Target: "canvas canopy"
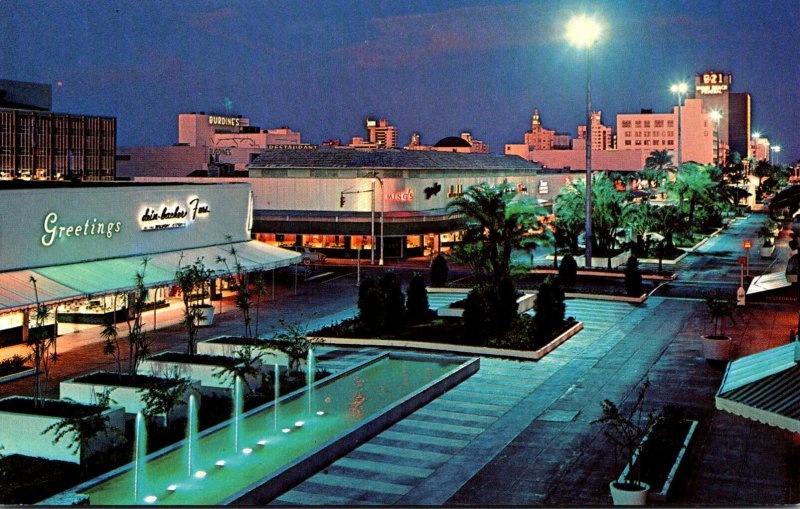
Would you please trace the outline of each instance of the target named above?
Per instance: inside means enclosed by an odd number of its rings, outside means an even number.
[[[794,432],[800,432],[800,366],[797,361],[800,357],[800,343],[792,342],[785,345],[747,356],[729,363],[720,388],[716,396],[716,408],[721,410]]]
[[[301,257],[299,253],[264,244],[257,241],[247,241],[154,254],[141,255],[0,273],[0,312],[32,307],[37,301],[31,278],[35,278],[39,302],[49,303],[134,290],[136,273],[143,273],[145,286],[149,288],[169,286],[176,283],[175,276],[179,266],[187,266],[201,259],[205,267],[214,271],[216,276],[222,276],[237,272],[237,262],[242,272],[249,272],[274,269],[298,263]]]

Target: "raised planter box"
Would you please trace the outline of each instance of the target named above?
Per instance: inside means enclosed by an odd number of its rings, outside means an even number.
[[[575,274],[579,276],[598,277],[613,278],[624,279],[624,272],[619,272],[596,270],[578,270]],[[642,274],[642,279],[646,280],[667,281],[672,281],[677,279],[677,275],[673,273],[671,274]],[[558,274],[558,269],[537,267],[531,272],[541,274]]]
[[[29,376],[34,375],[36,371],[34,368],[29,368],[19,372],[6,375],[0,377],[0,384],[12,381],[21,378]]]
[[[774,245],[770,246],[763,246],[759,248],[759,252],[761,257],[766,258],[771,258],[773,254],[775,247]]]
[[[53,445],[56,434],[54,430],[44,433],[48,427],[61,421],[63,418],[20,411],[0,410],[0,443],[4,447],[3,454],[18,454],[80,464],[95,455],[107,451],[116,444],[115,435],[108,436],[102,434],[73,449],[68,448],[78,439],[74,433],[69,434]],[[121,437],[125,428],[125,413],[123,408],[114,406],[101,413],[109,417],[109,428],[117,431]],[[5,403],[15,399],[32,401],[32,398],[14,396],[0,400]]]
[[[690,424],[689,428],[665,481],[661,490],[657,492],[651,491],[648,492],[648,501],[661,502],[665,502],[669,493],[670,489],[690,443],[698,425],[698,421],[693,420],[689,420]],[[634,462],[638,459],[639,453],[644,445],[650,437],[650,432],[644,438],[634,454]],[[629,466],[626,466],[616,482],[623,482],[629,470]]]
[[[372,338],[344,338],[328,337],[322,338],[326,345],[355,346],[366,346],[386,348],[412,349],[417,350],[447,352],[480,356],[492,356],[525,360],[539,360],[570,338],[582,330],[584,326],[582,322],[577,323],[543,347],[537,350],[531,351],[496,348],[440,343],[378,339]]]
[[[640,304],[644,302],[648,299],[649,294],[643,294],[639,297],[635,297],[624,295],[598,294],[571,292],[566,292],[564,297],[571,298],[576,298],[594,300],[616,301]]]
[[[233,385],[231,380],[219,375],[220,371],[234,359],[223,356],[203,356],[207,358],[219,357],[218,362],[213,364],[202,362],[194,362],[187,357],[186,361],[166,360],[160,360],[158,355],[141,361],[137,372],[144,374],[165,378],[176,376],[184,377],[200,383],[201,394],[205,396],[231,396]],[[247,380],[252,388],[260,388],[261,378]]]
[[[611,269],[625,265],[630,255],[630,251],[625,251],[611,258]],[[591,258],[592,262],[592,267],[608,267],[608,257],[593,257]],[[578,268],[581,268],[585,267],[585,256],[582,254],[574,257]],[[544,258],[553,261],[553,255],[548,255]],[[558,259],[562,259],[560,255]]]
[[[143,401],[144,389],[142,385],[137,386],[129,385],[115,385],[108,383],[85,382],[75,379],[60,382],[59,389],[61,398],[68,398],[81,403],[93,404],[97,403],[97,394],[109,391],[109,395],[116,405],[122,406],[127,414],[134,414],[144,411],[146,407]],[[191,394],[200,394],[200,382],[193,382],[192,387],[183,394],[183,404],[177,405],[170,413],[167,420],[165,415],[157,416],[162,424],[174,423],[178,420],[186,417],[188,409],[188,402]]]
[[[531,293],[526,293],[517,299],[518,309],[518,313],[521,314],[531,309],[533,309],[536,297],[536,292]],[[437,309],[437,316],[459,318],[463,316],[464,311],[464,307],[454,307],[452,305]],[[459,290],[463,292],[465,290],[461,289]]]
[[[237,338],[231,338],[227,336],[220,336],[197,343],[197,354],[221,356],[234,357],[239,350],[244,346],[240,341],[234,342]],[[280,351],[276,347],[265,342],[261,341],[260,343],[251,345],[262,354],[261,363],[270,365],[289,366],[289,359],[288,355]],[[230,338],[230,342],[225,341]]]

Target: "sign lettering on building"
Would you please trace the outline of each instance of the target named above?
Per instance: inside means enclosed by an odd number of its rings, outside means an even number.
[[[231,155],[231,149],[229,148],[209,148],[209,155],[214,156],[222,155],[229,156]]]
[[[385,193],[385,199],[389,201],[398,202],[410,202],[414,200],[414,192],[412,188],[407,188],[407,189],[395,192]]]
[[[264,146],[264,149],[269,150],[314,150],[318,149],[318,145],[310,144],[268,144]]]
[[[41,238],[41,242],[44,247],[51,247],[56,239],[71,238],[103,236],[110,240],[114,234],[121,232],[122,227],[122,223],[118,221],[98,221],[97,218],[87,219],[82,223],[74,224],[60,224],[57,212],[49,212],[45,217],[43,223],[43,228],[45,233]]]
[[[139,217],[139,221],[142,231],[150,231],[181,228],[185,227],[199,217],[207,217],[210,212],[208,204],[200,201],[199,197],[193,196],[188,198],[185,206],[179,203],[163,203],[156,207],[145,206],[144,210]]]
[[[209,125],[214,125],[234,127],[239,127],[241,124],[241,119],[237,117],[227,117],[210,115],[209,118]]]
[[[447,198],[455,198],[459,197],[463,195],[463,186],[460,184],[456,185],[448,185]]]
[[[696,92],[702,95],[717,95],[722,94],[729,89],[732,79],[730,74],[726,75],[718,72],[706,72],[701,75],[699,79],[696,79]]]

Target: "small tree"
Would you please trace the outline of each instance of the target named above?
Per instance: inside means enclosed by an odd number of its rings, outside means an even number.
[[[649,380],[645,380],[640,388],[635,403],[626,410],[622,410],[614,403],[607,399],[602,402],[603,417],[591,422],[594,424],[604,424],[603,433],[606,438],[615,448],[615,464],[620,456],[626,461],[627,471],[624,479],[626,484],[634,488],[641,487],[640,465],[633,461],[634,454],[640,445],[644,437],[653,426],[662,418],[660,414],[654,411],[644,411],[644,401],[646,392],[650,385]]]
[[[626,292],[628,296],[634,296],[638,297],[642,295],[642,275],[639,268],[638,259],[633,255],[628,258],[624,272]]]
[[[279,322],[279,330],[274,334],[273,338],[276,342],[275,346],[289,357],[289,366],[290,370],[297,370],[302,359],[306,358],[310,349],[316,345],[323,344],[320,338],[307,336],[307,326],[299,323],[289,323],[282,319]]]
[[[395,330],[401,325],[405,315],[405,300],[400,279],[396,273],[390,270],[384,273],[381,277],[378,282],[382,305],[381,320],[381,330]]]
[[[562,282],[567,288],[571,288],[575,286],[577,275],[577,263],[574,257],[570,254],[566,254],[562,259],[559,268],[559,276]]]
[[[518,316],[518,304],[517,300],[521,293],[517,291],[509,277],[501,279],[496,290],[497,297],[494,301],[495,305],[490,309],[492,313],[491,320],[493,328],[496,330],[498,335],[504,334],[512,325]]]
[[[552,339],[556,332],[561,330],[564,326],[565,322],[565,296],[561,286],[560,279],[556,276],[549,276],[539,287],[534,307],[536,311],[533,321],[533,330],[535,337],[535,343],[547,343]]]
[[[720,290],[717,289],[712,292],[703,292],[703,296],[705,300],[706,310],[712,324],[713,333],[706,337],[717,339],[726,338],[725,331],[725,319],[727,318],[732,324],[736,324],[734,315],[742,316],[742,310],[738,308],[734,302],[724,298]]]
[[[366,277],[361,282],[359,289],[358,303],[359,313],[359,319],[370,333],[377,333],[380,329],[382,321],[382,301],[376,281],[370,277]]]
[[[267,283],[262,272],[258,272],[254,278],[253,282],[254,290],[256,297],[256,310],[255,315],[254,336],[258,338],[259,324],[259,317],[262,297],[266,294],[267,287]]]
[[[469,344],[480,345],[483,339],[489,336],[490,331],[488,330],[489,320],[485,295],[486,291],[486,286],[479,285],[473,288],[468,294],[464,302],[464,309],[462,317],[463,323],[463,337]]]
[[[435,287],[445,287],[447,283],[449,268],[446,258],[442,254],[438,254],[432,261],[430,274],[431,280],[431,285]]]
[[[247,277],[238,258],[238,253],[229,236],[225,236],[230,245],[228,251],[232,257],[234,262],[233,271],[229,268],[226,258],[222,257],[217,257],[217,262],[225,265],[228,276],[229,285],[233,288],[235,295],[234,301],[236,306],[241,311],[244,328],[244,336],[248,338],[253,337],[251,326],[252,319],[250,312],[252,303],[252,299]]]
[[[106,318],[104,326],[100,333],[101,338],[104,340],[103,349],[104,355],[110,355],[114,360],[117,367],[117,376],[122,377],[122,364],[120,338],[116,320],[116,311],[119,294],[115,292],[113,299],[113,313],[111,319]]]
[[[233,387],[237,378],[239,378],[245,386],[245,394],[248,395],[254,392],[250,382],[258,378],[261,373],[261,361],[264,355],[263,351],[254,349],[252,345],[244,345],[236,351],[234,355],[236,362],[221,367],[212,375]]]
[[[207,287],[213,274],[213,270],[205,268],[202,258],[198,258],[192,265],[181,266],[182,254],[176,273],[176,280],[181,291],[184,308],[184,318],[183,322],[187,330],[187,353],[193,356],[196,352],[198,321],[201,315],[201,310],[193,305],[194,295],[195,290],[199,290],[200,294],[201,305],[204,304],[206,287]]]
[[[58,361],[58,356],[55,350],[56,338],[56,325],[48,330],[47,323],[52,315],[53,309],[39,301],[37,281],[32,275],[29,279],[33,286],[36,303],[34,311],[34,328],[29,331],[27,345],[30,351],[29,356],[35,369],[34,378],[34,403],[37,407],[41,405],[46,393],[49,382],[51,366]]]
[[[129,374],[134,377],[136,376],[139,363],[143,358],[149,354],[150,346],[149,340],[146,332],[143,326],[143,317],[146,306],[147,291],[144,283],[147,266],[149,258],[145,257],[142,261],[142,270],[137,272],[134,276],[134,292],[128,296],[128,308],[129,310],[127,322],[128,332],[127,340],[129,345]]]
[[[163,416],[166,425],[169,419],[169,414],[175,409],[185,404],[184,396],[193,383],[188,378],[180,377],[175,373],[166,378],[157,380],[149,379],[142,389],[137,390],[142,395],[142,400],[145,406],[143,413],[146,417],[151,418],[158,416]]]
[[[65,438],[73,438],[67,448],[71,451],[77,452],[81,446],[86,445],[97,436],[104,435],[113,440],[120,442],[125,440],[124,436],[117,430],[110,427],[110,417],[104,413],[114,401],[110,397],[110,389],[101,393],[96,393],[97,403],[93,405],[89,415],[65,417],[50,425],[42,431],[42,435],[52,432],[54,433],[53,446]],[[66,398],[65,401],[73,401]]]
[[[410,322],[417,323],[426,319],[429,311],[429,305],[427,292],[423,278],[419,272],[415,272],[411,279],[407,290],[406,301],[406,316]]]

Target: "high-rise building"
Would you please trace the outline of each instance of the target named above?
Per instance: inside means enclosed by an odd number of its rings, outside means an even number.
[[[591,142],[591,146],[592,150],[608,150],[613,148],[612,128],[607,126],[603,125],[601,120],[602,112],[598,111],[591,114],[591,133],[592,137]],[[586,139],[586,125],[578,125],[578,139]]]
[[[368,135],[369,143],[375,144],[377,148],[397,148],[397,127],[389,125],[387,118],[376,121],[371,119],[367,119],[366,124]]]
[[[541,124],[538,109],[534,109],[531,126],[531,130],[524,134],[524,143],[532,149],[539,150],[549,150],[554,148],[554,139],[556,132],[552,130],[545,129]]]
[[[79,178],[85,180],[114,180],[116,172],[115,162],[116,152],[116,118],[50,112],[52,104],[52,89],[51,85],[5,80],[0,80],[0,179],[28,179],[55,180],[69,178]]]
[[[751,95],[746,92],[739,93],[731,92],[732,80],[732,74],[715,71],[708,71],[695,74],[695,98],[702,100],[704,108],[708,111],[716,110],[722,114],[720,125],[720,142],[729,147],[730,151],[739,153],[741,157],[753,157],[751,142]]]

